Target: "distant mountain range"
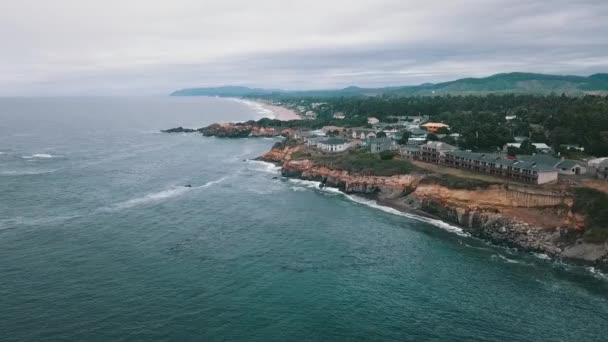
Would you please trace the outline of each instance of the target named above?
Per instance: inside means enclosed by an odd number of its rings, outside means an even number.
[[[404,86],[377,88],[362,88],[353,86],[341,89],[326,90],[285,91],[277,89],[265,89],[231,86],[208,88],[192,88],[175,91],[171,96],[216,96],[233,97],[270,95],[327,97],[334,96],[373,96],[386,94],[399,96],[418,95],[425,95],[429,96],[450,94],[457,95],[483,95],[495,93],[537,94],[564,93],[571,95],[599,94],[608,94],[608,73],[595,74],[587,77],[583,76],[566,76],[516,72],[499,74],[483,78],[465,78],[453,81],[433,84],[429,83],[412,86]]]

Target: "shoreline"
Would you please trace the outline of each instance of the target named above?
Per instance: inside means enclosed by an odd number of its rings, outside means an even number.
[[[582,272],[589,276],[603,281],[608,280],[608,270],[605,266],[587,262],[574,258],[565,258],[542,251],[527,248],[486,238],[477,234],[468,227],[460,225],[428,212],[402,203],[373,194],[347,192],[343,189],[333,184],[320,188],[321,181],[306,177],[283,174],[283,168],[280,162],[264,160],[259,158],[251,160],[269,164],[279,169],[281,177],[288,181],[310,183],[305,186],[315,191],[327,191],[333,193],[338,193],[353,202],[376,210],[428,224],[448,233],[454,234],[461,238],[470,238],[500,250],[514,250],[518,253],[520,258],[531,258],[540,263],[545,262],[550,263],[554,267],[575,272]],[[514,261],[509,259],[509,263],[522,263],[522,261]]]
[[[263,102],[257,102],[259,105],[275,114],[275,119],[282,121],[301,120],[301,117],[293,110],[286,107],[274,105]]]
[[[379,206],[390,208],[392,213],[408,217],[412,215],[448,231],[464,233],[497,246],[513,247],[521,251],[547,256],[554,260],[563,260],[571,264],[595,267],[604,272],[608,272],[608,244],[583,240],[583,232],[574,225],[585,217],[561,217],[565,221],[550,227],[513,215],[513,211],[529,211],[536,215],[558,215],[563,209],[559,203],[551,203],[550,195],[542,192],[537,193],[529,189],[509,188],[497,185],[486,188],[451,188],[445,184],[429,179],[425,182],[427,176],[423,174],[413,174],[393,179],[389,177],[352,175],[345,171],[329,169],[322,166],[313,166],[310,161],[291,160],[291,154],[298,150],[298,146],[284,147],[277,146],[258,159],[280,166],[282,177],[321,182],[328,187],[336,188],[348,196],[354,195],[374,202],[374,207]],[[517,205],[518,200],[526,201],[527,205]]]
[[[301,120],[301,117],[293,110],[286,107],[274,105],[262,100],[255,100],[239,98],[233,98],[233,99],[243,103],[254,109],[257,113],[263,116],[257,119],[266,118],[283,121],[297,120]]]

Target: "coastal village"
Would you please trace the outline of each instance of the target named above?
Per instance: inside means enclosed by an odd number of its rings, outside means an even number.
[[[449,125],[439,122],[431,122],[426,116],[404,116],[398,118],[398,123],[384,124],[373,117],[367,119],[372,128],[347,128],[336,126],[325,126],[318,130],[292,132],[291,136],[303,140],[306,145],[328,153],[338,153],[353,149],[361,149],[373,153],[394,152],[396,157],[418,162],[432,164],[509,179],[514,181],[538,185],[555,182],[559,179],[581,179],[592,178],[608,180],[608,157],[585,160],[573,160],[555,156],[551,148],[543,143],[529,143],[526,137],[515,137],[516,143],[507,143],[502,150],[494,153],[474,152],[460,149],[456,146],[441,141],[445,136],[457,140],[459,133],[451,133]],[[533,146],[537,152],[529,155],[510,153],[519,150],[521,145],[527,142]]]
[[[532,142],[528,137],[514,136],[514,142],[505,144],[500,151],[487,152],[464,150],[456,146],[461,134],[453,132],[448,124],[441,122],[434,122],[427,115],[404,116],[391,116],[391,123],[385,123],[374,117],[368,117],[366,127],[347,127],[335,125],[324,126],[318,129],[278,128],[253,125],[240,125],[224,124],[222,129],[215,130],[212,135],[221,136],[224,131],[226,136],[260,136],[264,137],[283,136],[288,137],[322,153],[334,154],[357,150],[375,154],[381,154],[386,158],[399,158],[413,162],[422,169],[432,167],[435,172],[440,168],[448,168],[459,169],[469,173],[480,174],[501,178],[510,181],[534,185],[554,184],[560,181],[569,182],[594,179],[608,181],[608,157],[580,159],[570,159],[562,157],[545,143]],[[302,107],[301,118],[311,120],[316,119],[316,113]],[[347,116],[343,113],[333,113],[333,119],[342,120]],[[585,150],[579,146],[567,146],[574,150]],[[534,151],[527,155],[524,151]]]

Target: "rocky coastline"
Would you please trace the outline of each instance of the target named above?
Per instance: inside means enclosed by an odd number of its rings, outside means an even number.
[[[596,267],[608,273],[608,241],[596,242],[585,239],[587,217],[575,208],[576,196],[572,191],[541,188],[516,184],[480,184],[468,181],[463,183],[446,181],[446,176],[427,172],[415,172],[390,176],[376,176],[352,174],[345,170],[333,169],[315,164],[312,160],[294,156],[307,152],[307,147],[300,142],[288,138],[289,143],[279,143],[258,159],[281,166],[282,176],[320,182],[325,186],[337,188],[347,194],[357,194],[374,200],[381,204],[401,211],[412,212],[432,217],[457,226],[470,235],[498,245],[512,247],[524,251],[542,254],[552,258],[566,260],[570,262]],[[227,124],[215,124],[194,130],[180,127],[162,131],[168,133],[200,133],[206,136],[228,138],[292,136],[294,132],[290,129],[281,130],[247,123],[231,123]]]
[[[417,173],[387,177],[354,175],[344,170],[335,170],[314,165],[313,161],[292,158],[293,154],[306,148],[302,145],[284,146],[279,145],[258,159],[280,165],[284,177],[318,181],[326,186],[335,187],[348,194],[358,194],[375,200],[380,204],[402,211],[412,211],[419,212],[458,226],[472,236],[500,245],[516,248],[523,251],[544,254],[549,257],[574,263],[596,267],[604,271],[608,271],[608,243],[599,243],[589,242],[584,239],[585,225],[585,216],[573,211],[574,195],[566,192],[556,191],[510,184],[494,184],[487,187],[463,188],[451,187],[436,181],[437,175]]]
[[[178,127],[160,131],[166,133],[200,133],[209,137],[213,136],[223,138],[235,138],[258,137],[274,137],[281,136],[286,137],[294,132],[290,129],[278,129],[270,127],[264,127],[259,125],[243,123],[230,123],[220,124],[216,123],[202,128],[194,129]]]

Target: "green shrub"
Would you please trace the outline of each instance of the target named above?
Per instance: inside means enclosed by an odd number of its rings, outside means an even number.
[[[389,160],[393,159],[396,155],[397,154],[393,151],[381,151],[379,155],[380,159],[385,160]]]
[[[608,195],[600,191],[582,187],[574,189],[575,200],[572,209],[576,213],[585,215],[586,219],[585,223],[587,228],[584,236],[585,240],[592,242],[603,242],[608,240]]]

